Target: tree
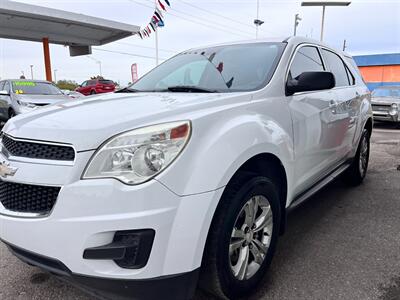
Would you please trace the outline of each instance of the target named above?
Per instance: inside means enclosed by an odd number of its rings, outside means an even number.
[[[78,83],[72,80],[60,80],[55,84],[61,89],[70,90],[74,90],[78,87]]]

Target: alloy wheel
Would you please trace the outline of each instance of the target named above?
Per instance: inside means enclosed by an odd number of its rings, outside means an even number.
[[[232,272],[236,279],[241,280],[247,280],[255,275],[265,260],[270,245],[273,229],[273,216],[270,204],[267,198],[261,195],[257,195],[250,198],[242,208],[235,222],[230,241],[229,250],[230,267]]]

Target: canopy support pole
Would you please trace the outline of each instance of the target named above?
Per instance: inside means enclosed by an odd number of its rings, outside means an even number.
[[[42,41],[43,45],[44,57],[45,66],[46,76],[46,80],[51,82],[52,80],[51,62],[50,57],[49,42],[48,38],[43,38]]]

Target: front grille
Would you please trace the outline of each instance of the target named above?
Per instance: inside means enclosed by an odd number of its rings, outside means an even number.
[[[391,107],[390,105],[379,105],[373,104],[372,107],[373,111],[382,112],[389,112],[389,111]]]
[[[10,155],[20,157],[39,159],[53,160],[64,161],[73,161],[75,158],[75,153],[74,149],[70,146],[55,145],[53,144],[39,143],[15,140],[7,135],[2,135],[2,142],[3,146],[7,151]]]
[[[61,187],[53,187],[33,185],[14,183],[10,182],[0,181],[0,201],[5,208],[10,211],[26,213],[35,213],[46,214],[51,211],[57,199]]]

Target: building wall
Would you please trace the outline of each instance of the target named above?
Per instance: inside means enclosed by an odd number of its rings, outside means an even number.
[[[400,85],[400,65],[391,65],[389,66],[363,66],[359,68],[364,79],[371,91],[378,86],[387,85]]]
[[[359,67],[362,75],[370,90],[372,90],[379,86],[388,85],[400,85],[400,53],[393,53],[391,54],[380,54],[372,55],[354,56],[354,59]]]

